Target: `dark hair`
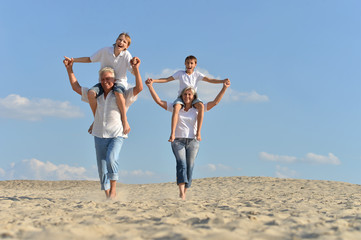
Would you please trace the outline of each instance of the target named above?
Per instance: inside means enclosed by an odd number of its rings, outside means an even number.
[[[191,55],[190,55],[186,57],[185,62],[188,60],[194,60],[196,64],[197,62],[197,58],[195,56]]]

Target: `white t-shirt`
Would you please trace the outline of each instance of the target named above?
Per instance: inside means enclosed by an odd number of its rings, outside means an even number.
[[[114,55],[114,47],[106,47],[99,50],[90,57],[91,61],[94,62],[100,62],[101,64],[101,69],[105,67],[110,67],[114,69],[115,73],[116,82],[124,85],[125,89],[128,89],[127,76],[127,70],[132,73],[132,68],[130,64],[130,59],[131,61],[132,57],[128,50],[123,51],[117,56]]]
[[[179,112],[179,116],[175,131],[175,138],[195,138],[197,130],[197,120],[198,110],[193,107],[186,111],[185,112],[184,108],[181,108]],[[173,103],[169,102],[167,102],[167,111],[173,112]],[[205,104],[204,108],[207,109],[207,104]]]
[[[104,95],[99,96],[97,99],[97,108],[96,113],[94,118],[94,122],[92,131],[92,135],[101,138],[112,138],[121,136],[125,138],[129,137],[123,133],[123,129],[120,112],[118,107],[116,103],[116,99],[115,95],[113,91],[111,91],[104,100]],[[133,96],[133,88],[127,89],[124,94],[126,111],[128,110],[129,106],[137,100],[137,96]],[[82,101],[88,102],[87,94],[89,89],[82,87]]]
[[[189,75],[183,70],[179,70],[181,71],[177,71],[172,77],[176,80],[179,80],[179,87],[178,96],[180,95],[183,89],[190,86],[196,89],[197,91],[197,86],[198,82],[202,80],[205,76],[205,75],[197,71],[195,71],[191,74]]]

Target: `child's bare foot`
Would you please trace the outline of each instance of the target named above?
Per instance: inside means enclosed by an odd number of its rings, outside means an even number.
[[[123,122],[123,132],[124,134],[128,134],[129,133],[131,129],[128,123],[129,122],[125,122],[124,124]]]

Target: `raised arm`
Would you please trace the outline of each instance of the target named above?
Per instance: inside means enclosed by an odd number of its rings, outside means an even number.
[[[73,60],[73,62],[89,63],[91,62],[91,61],[90,57],[81,57],[79,58],[72,58]],[[65,56],[64,57],[65,59],[69,60],[71,59]]]
[[[173,76],[169,76],[171,77],[156,79],[150,79],[155,83],[164,83],[169,82],[175,80]]]
[[[166,110],[167,110],[167,102],[160,99],[156,92],[155,91],[152,85],[153,84],[153,80],[149,78],[145,82],[148,87],[152,97],[157,104]]]
[[[222,83],[226,83],[224,82],[229,81],[229,79],[227,78],[223,80],[213,79],[209,78],[205,76],[202,80],[207,82],[210,83],[217,84]]]
[[[223,86],[221,90],[213,101],[207,103],[207,111],[208,111],[218,104],[221,100],[224,95],[224,94],[229,86],[230,86],[230,80],[226,79],[228,80],[223,83]]]
[[[77,93],[81,95],[82,95],[81,87],[76,78],[73,71],[73,67],[74,59],[72,58],[65,58],[63,61],[64,64],[68,73],[70,83],[73,90]]]
[[[139,70],[139,66],[141,61],[140,60],[138,57],[133,57],[134,61],[132,61],[133,74],[135,75],[135,82],[136,84],[134,88],[133,89],[133,95],[135,96],[140,93],[143,89],[143,85],[141,76]]]

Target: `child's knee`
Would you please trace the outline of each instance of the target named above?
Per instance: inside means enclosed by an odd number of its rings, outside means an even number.
[[[204,104],[201,102],[197,102],[199,103],[194,104],[194,107],[199,111],[200,111],[204,110]]]
[[[114,90],[114,92],[116,96],[117,97],[123,99],[124,99],[124,94],[120,92],[115,92]]]
[[[175,104],[173,107],[174,111],[180,112],[178,111],[181,109],[182,105],[180,104]]]
[[[95,91],[91,90],[89,90],[87,94],[88,98],[96,98],[96,94],[97,95]]]

